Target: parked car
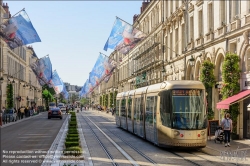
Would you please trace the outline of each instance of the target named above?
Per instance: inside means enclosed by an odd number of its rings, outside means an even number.
[[[62,119],[62,113],[59,107],[57,107],[49,109],[48,114],[48,119],[54,118],[58,118]]]
[[[18,121],[17,120],[17,112],[15,112],[14,108],[10,108],[12,109],[6,109],[4,113],[3,114],[3,121],[10,122]]]
[[[66,105],[65,107],[64,103],[60,103],[59,102],[58,107],[61,109],[62,113],[66,113]]]

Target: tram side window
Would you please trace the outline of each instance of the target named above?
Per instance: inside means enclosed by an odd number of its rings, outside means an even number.
[[[167,127],[171,127],[171,107],[170,103],[171,105],[170,96],[170,91],[164,91],[160,93],[160,113],[162,125],[163,125]]]
[[[131,97],[129,97],[128,102],[128,118],[131,119],[132,103],[132,101]]]
[[[157,109],[156,111],[157,107],[157,96],[155,96],[154,99],[154,105],[153,118],[154,124],[156,124],[156,113]]]
[[[151,97],[147,97],[146,104],[146,111],[145,116],[146,114],[145,121],[151,124],[153,124],[153,116],[154,102],[154,98],[152,95]]]
[[[140,121],[143,121],[143,110],[144,106],[143,108],[144,101],[142,96],[140,99]]]
[[[123,99],[121,101],[121,116],[126,117],[126,101],[127,100]]]
[[[115,110],[116,116],[119,116],[119,110],[120,100],[116,100],[116,110],[115,108],[116,112]]]
[[[140,98],[135,98],[134,107],[135,108],[134,115],[134,120],[139,121],[140,121]]]

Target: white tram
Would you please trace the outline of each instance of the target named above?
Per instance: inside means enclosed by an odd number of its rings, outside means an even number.
[[[117,94],[116,101],[116,125],[133,133],[159,146],[166,147],[194,147],[201,148],[206,146],[207,130],[206,100],[205,97],[205,88],[201,81],[195,81],[184,80],[180,81],[167,81],[133,90]]]

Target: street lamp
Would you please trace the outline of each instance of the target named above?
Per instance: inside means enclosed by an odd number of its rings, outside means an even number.
[[[2,84],[4,79],[3,78],[2,76],[0,79],[0,111],[2,108]],[[2,126],[2,113],[0,113],[0,126]]]
[[[192,54],[191,57],[189,60],[189,62],[190,66],[194,66],[195,62],[195,60]]]

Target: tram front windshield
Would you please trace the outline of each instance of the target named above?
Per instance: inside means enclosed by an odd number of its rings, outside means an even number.
[[[172,124],[173,128],[178,129],[194,130],[207,128],[206,127],[206,120],[205,107],[204,90],[196,89],[185,89],[181,90],[172,90]]]

